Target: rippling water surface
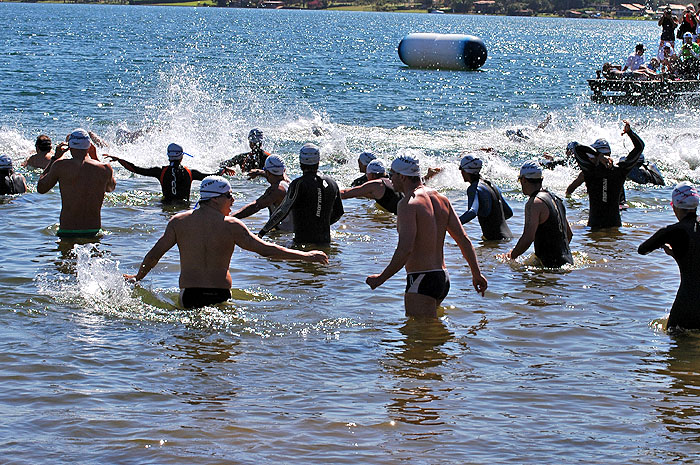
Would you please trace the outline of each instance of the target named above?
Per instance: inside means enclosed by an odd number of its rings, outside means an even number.
[[[403,314],[401,274],[371,292],[363,279],[387,265],[396,242],[395,219],[365,200],[346,201],[346,214],[334,228],[329,267],[272,261],[237,250],[231,264],[234,298],[225,305],[189,312],[176,308],[179,265],[176,251],[168,252],[139,288],[124,283],[120,273],[133,272],[175,211],[160,205],[157,181],[116,169],[118,189],[107,197],[103,211],[104,237],[78,244],[55,238],[60,202],[58,188],[43,196],[34,192],[39,173],[25,170],[32,192],[0,203],[3,218],[0,308],[1,451],[4,463],[455,463],[695,463],[699,452],[700,338],[693,334],[671,335],[660,329],[678,286],[678,268],[662,251],[639,257],[636,246],[659,227],[675,221],[668,206],[671,187],[627,186],[628,209],[619,232],[591,232],[586,228],[587,200],[583,189],[566,201],[574,233],[575,267],[560,272],[536,268],[528,257],[511,266],[494,258],[514,243],[484,244],[477,223],[467,225],[490,288],[482,299],[471,288],[470,275],[453,241],[446,241],[446,259],[453,283],[440,319],[430,323],[407,320]],[[661,29],[651,22],[325,12],[64,5],[0,4],[0,150],[20,163],[43,131],[57,141],[76,126],[88,127],[111,143],[105,151],[147,167],[164,164],[166,144],[177,141],[192,155],[188,166],[207,171],[245,148],[249,128],[264,129],[267,149],[285,158],[297,176],[296,152],[308,140],[322,146],[323,168],[345,186],[356,176],[356,154],[369,148],[388,160],[407,151],[444,170],[431,184],[448,195],[460,212],[465,208],[466,190],[456,168],[461,151],[486,147],[484,174],[501,186],[515,213],[510,229],[521,232],[524,199],[515,180],[520,162],[547,153],[560,157],[567,142],[608,138],[617,157],[631,151],[631,142],[620,134],[623,119],[629,119],[646,143],[645,156],[660,167],[669,185],[681,180],[700,181],[697,109],[683,104],[658,108],[590,104],[585,80],[602,61],[622,61],[638,41],[654,50]],[[453,32],[480,35],[488,47],[489,59],[479,72],[407,70],[395,52],[401,37],[412,32]],[[232,178],[237,206],[252,201],[265,189],[263,182]],[[561,194],[576,174],[571,168],[546,173],[545,186]],[[523,144],[505,138],[506,129],[528,127],[533,138]],[[117,139],[119,129],[149,129],[145,136],[127,144]],[[267,212],[245,220],[253,231],[265,223]],[[553,122],[541,132],[532,129],[549,113]],[[287,245],[292,237],[282,234],[270,239]]]

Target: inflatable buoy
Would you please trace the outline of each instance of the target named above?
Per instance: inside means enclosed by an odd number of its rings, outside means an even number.
[[[400,42],[398,48],[399,59],[408,66],[416,68],[462,70],[476,70],[485,63],[487,56],[486,46],[480,38],[474,36],[458,34],[413,33],[404,37]]]

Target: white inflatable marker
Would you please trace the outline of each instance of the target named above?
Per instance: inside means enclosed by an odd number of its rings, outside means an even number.
[[[484,64],[487,58],[487,51],[483,41],[479,38],[471,35],[426,33],[413,33],[404,37],[400,42],[398,48],[399,59],[409,67],[418,68],[458,70],[476,70]]]

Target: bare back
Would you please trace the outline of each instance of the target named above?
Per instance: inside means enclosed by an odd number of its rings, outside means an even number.
[[[224,216],[210,208],[202,207],[196,210],[182,213],[172,218],[166,231],[166,236],[172,233],[179,249],[181,268],[179,283],[180,288],[216,288],[227,289],[231,287],[232,281],[229,271],[230,262],[236,243],[236,236],[245,228],[240,221],[232,217]]]
[[[421,186],[409,197],[404,198],[400,205],[398,214],[406,214],[415,221],[415,236],[413,249],[406,263],[405,268],[408,273],[441,269],[445,267],[443,250],[445,237],[449,222],[452,208],[447,198],[433,189]]]
[[[62,206],[60,217],[60,228],[67,230],[78,230],[99,229],[101,225],[101,210],[105,193],[113,191],[116,185],[113,175],[113,171],[110,165],[96,161],[86,157],[87,158],[63,158],[58,160],[50,167],[48,172],[42,175],[37,186],[37,190],[42,193],[47,191],[58,182],[61,194]]]

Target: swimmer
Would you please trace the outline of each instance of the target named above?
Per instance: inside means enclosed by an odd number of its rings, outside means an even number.
[[[280,206],[285,197],[289,184],[289,179],[286,175],[286,168],[283,160],[278,155],[270,155],[265,162],[263,173],[270,185],[260,197],[253,202],[248,204],[233,214],[234,217],[240,219],[246,218],[267,207],[269,210],[270,215]],[[290,214],[279,224],[278,228],[283,231],[293,231],[293,215]]]
[[[192,181],[195,180],[202,180],[206,177],[214,174],[203,173],[197,170],[187,168],[181,164],[184,154],[182,147],[174,143],[170,143],[167,149],[167,154],[170,164],[166,166],[148,168],[144,168],[136,166],[132,163],[115,156],[109,155],[105,155],[112,160],[116,161],[129,171],[144,176],[153,177],[159,179],[161,185],[163,197],[163,202],[189,201]],[[233,174],[232,170],[223,167],[218,174],[230,173]]]
[[[483,164],[482,160],[468,153],[460,160],[460,171],[464,181],[470,184],[467,190],[468,202],[468,210],[458,218],[462,225],[477,217],[485,240],[496,240],[509,239],[514,236],[505,221],[513,216],[512,210],[503,198],[499,189],[479,175]]]
[[[512,129],[506,130],[505,135],[511,140],[515,142],[523,142],[531,138],[530,129],[526,128],[520,128],[516,129]],[[551,121],[553,115],[548,114],[544,120],[538,124],[534,131],[536,131],[545,129]]]
[[[374,160],[378,157],[374,153],[365,151],[360,154],[358,158],[358,168],[362,175],[351,182],[351,187],[356,187],[360,186],[364,184],[368,181],[368,177],[366,173],[368,164],[373,160]]]
[[[340,194],[342,199],[362,197],[376,200],[377,205],[388,212],[396,214],[399,201],[403,198],[403,193],[395,191],[391,182],[386,174],[386,170],[383,161],[379,159],[374,159],[366,166],[366,174],[368,181],[359,186],[342,190]]]
[[[379,274],[370,275],[365,282],[374,290],[405,267],[407,274],[407,284],[404,296],[405,312],[407,316],[422,318],[436,318],[438,307],[449,291],[450,283],[444,260],[444,241],[446,232],[454,238],[470,268],[474,289],[483,296],[488,284],[486,279],[481,273],[474,248],[447,197],[421,183],[419,160],[409,156],[402,156],[392,161],[390,179],[398,191],[403,192],[404,197],[399,204],[397,218],[398,244],[389,265]]]
[[[258,234],[261,238],[279,224],[291,213],[293,217],[294,229],[294,242],[300,244],[306,243],[321,244],[329,244],[331,240],[330,225],[338,221],[344,212],[339,190],[335,181],[330,176],[317,172],[320,160],[320,150],[315,144],[307,143],[301,148],[299,158],[302,175],[291,182],[284,200]]]
[[[262,149],[264,138],[263,133],[259,128],[254,128],[249,132],[248,139],[251,151],[235,156],[232,158],[221,163],[220,166],[223,168],[232,167],[238,165],[242,171],[247,172],[254,170],[262,170],[266,159],[270,154]],[[249,177],[254,177],[263,173],[258,172]]]
[[[698,283],[700,279],[700,270],[697,265],[700,261],[700,225],[697,218],[697,209],[700,199],[697,190],[686,182],[677,185],[672,192],[672,210],[679,222],[662,228],[639,246],[638,253],[644,255],[662,247],[667,254],[675,259],[679,267],[681,280],[667,323],[667,328],[679,327],[686,329],[700,329],[700,287]]]
[[[27,191],[26,181],[23,175],[14,172],[12,160],[8,155],[0,155],[0,195],[8,195],[21,194]]]
[[[116,184],[112,168],[109,164],[94,160],[87,155],[92,144],[88,133],[83,129],[78,128],[69,135],[68,141],[58,145],[52,158],[37,182],[37,192],[43,194],[47,192],[58,183],[61,195],[62,209],[61,208],[59,229],[57,233],[58,237],[94,237],[100,232],[101,224],[101,210],[105,193],[114,191]],[[70,149],[72,158],[60,158]]]
[[[36,152],[28,157],[22,164],[22,166],[36,168],[45,169],[49,163],[53,154],[52,151],[52,142],[49,136],[42,134],[37,137],[35,144],[35,148]]]
[[[538,162],[533,160],[524,163],[520,170],[519,180],[521,184],[522,192],[529,197],[525,207],[525,219],[522,236],[511,251],[498,257],[509,260],[513,260],[527,251],[534,241],[535,254],[545,268],[558,268],[565,264],[574,264],[569,245],[573,235],[570,226],[566,218],[566,209],[561,199],[557,196],[542,188],[542,170]]]
[[[230,261],[236,245],[242,248],[273,259],[298,260],[315,263],[328,264],[326,253],[316,250],[306,252],[290,249],[266,242],[253,235],[239,219],[228,216],[234,201],[230,185],[225,178],[218,176],[209,176],[200,183],[200,199],[198,208],[177,214],[170,219],[163,235],[146,255],[136,275],[124,275],[125,279],[138,281],[142,280],[168,250],[177,244],[180,257],[180,266],[179,287],[181,288],[180,303],[184,308],[196,308],[228,301],[231,296],[230,290],[232,283],[230,271]]]
[[[635,132],[631,130],[629,122],[625,120],[622,135],[627,134],[632,141],[634,147],[623,161],[622,159],[616,166],[610,156],[611,152],[608,142],[604,139],[598,139],[589,147],[576,143],[572,145],[577,163],[581,169],[587,189],[590,203],[588,226],[594,229],[617,227],[621,226],[619,203],[627,176],[637,164],[644,147],[644,143]]]

